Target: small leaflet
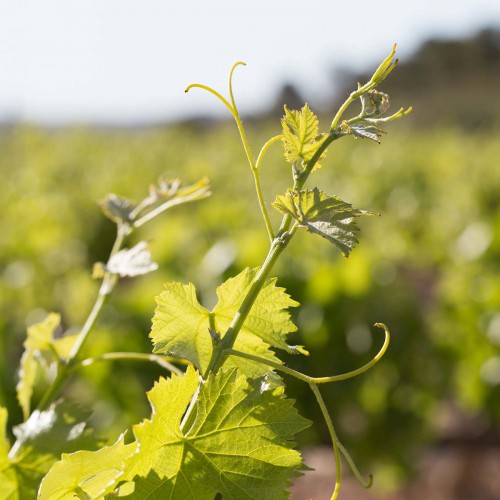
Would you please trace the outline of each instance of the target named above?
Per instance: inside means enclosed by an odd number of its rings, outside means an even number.
[[[382,130],[374,126],[357,125],[349,126],[349,132],[353,135],[358,138],[368,139],[378,143],[380,143],[380,138],[383,132]]]
[[[26,340],[23,345],[25,349],[21,358],[19,373],[19,380],[16,388],[18,401],[23,411],[23,415],[26,420],[30,413],[33,390],[35,385],[46,378],[57,366],[58,361],[68,359],[71,351],[78,335],[77,333],[69,334],[58,337],[56,335],[60,327],[61,316],[50,312],[44,320],[28,327]]]
[[[104,200],[99,203],[104,213],[108,218],[117,223],[126,223],[130,222],[130,214],[132,213],[136,206],[132,201],[126,198],[117,195],[112,193],[106,196]]]
[[[147,243],[142,241],[130,249],[123,249],[111,257],[106,266],[106,270],[121,277],[133,277],[149,273],[158,269],[158,265],[152,261],[151,255],[147,247]]]
[[[356,223],[356,217],[374,214],[356,209],[336,196],[329,196],[315,187],[312,191],[308,189],[298,192],[289,189],[285,195],[278,195],[272,206],[283,214],[289,214],[298,221],[300,226],[305,228],[310,232],[318,234],[332,243],[347,257],[354,246],[358,243],[357,236],[359,229]]]
[[[318,120],[315,114],[309,108],[307,103],[300,111],[294,110],[289,110],[285,105],[285,115],[281,121],[283,130],[282,135],[283,135],[284,155],[287,161],[291,163],[301,160],[303,165],[312,159],[326,137],[326,134],[320,134],[318,127]],[[320,168],[319,163],[316,163],[315,168]],[[325,152],[320,157],[324,158]]]

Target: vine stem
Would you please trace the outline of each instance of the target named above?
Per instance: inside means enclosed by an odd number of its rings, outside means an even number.
[[[117,281],[116,275],[106,272],[104,276],[95,302],[71,350],[68,358],[66,362],[59,365],[59,369],[56,377],[46,390],[43,395],[37,407],[37,410],[45,410],[61,387],[69,374],[71,366],[81,351],[108,297],[115,285]],[[117,235],[110,254],[110,258],[120,250],[127,234],[127,228],[123,225],[117,225]]]
[[[233,92],[232,79],[235,69],[240,65],[246,66],[246,64],[242,62],[236,62],[233,66],[230,72],[229,79],[229,91],[233,113],[232,113],[237,125],[237,126],[246,156],[253,175],[259,205],[270,241],[272,242],[274,238],[274,232],[265,203],[262,192],[259,172],[259,168],[263,155],[269,146],[269,140],[263,147],[256,162],[251,152],[243,125],[236,103]],[[271,143],[273,142],[271,138]]]
[[[227,355],[233,355],[254,361],[258,363],[264,364],[293,377],[310,384],[311,383],[318,384],[342,381],[360,375],[368,370],[380,360],[387,350],[390,340],[390,333],[385,324],[377,323],[374,325],[384,329],[385,335],[384,343],[378,352],[368,363],[357,369],[343,374],[321,377],[312,377],[281,364],[262,357],[239,351],[231,348],[227,351]]]
[[[353,102],[364,94],[377,86],[380,82],[386,78],[398,63],[397,59],[393,62],[393,57],[396,50],[396,44],[394,44],[391,52],[379,66],[371,78],[366,84],[362,86],[359,85],[358,89],[350,94],[349,96],[339,109],[331,123],[330,131],[334,131],[344,113],[350,105]]]
[[[341,462],[340,457],[339,442],[331,417],[320,392],[317,386],[313,381],[309,385],[319,405],[328,428],[332,441],[336,465],[336,479],[334,491],[330,500],[336,500],[340,491],[341,477]]]
[[[149,212],[140,218],[133,222],[133,227],[138,228],[153,219],[166,210],[174,206],[188,202],[192,201],[196,201],[203,198],[210,196],[211,194],[210,190],[205,186],[183,197],[181,197],[172,199],[165,202]]]
[[[246,134],[241,118],[239,114],[234,96],[232,84],[232,80],[235,69],[240,65],[247,66],[241,61],[234,64],[230,71],[228,84],[230,97],[230,102],[226,99],[218,92],[206,85],[196,83],[188,86],[185,90],[186,93],[193,88],[199,88],[207,91],[213,95],[223,103],[228,108],[236,123],[246,157],[253,175],[259,206],[266,228],[270,241],[274,241],[274,232],[263,196],[259,173],[259,168],[264,154],[270,145],[278,139],[274,137],[263,146],[256,163],[249,146]]]
[[[217,372],[224,362],[227,356],[228,350],[232,349],[237,336],[253,305],[257,297],[265,283],[269,275],[271,270],[295,232],[295,229],[273,240],[269,251],[264,263],[255,277],[240,307],[233,318],[229,327],[219,344],[213,351],[211,358],[204,376],[205,380],[209,373],[213,373]]]
[[[168,360],[174,360],[174,358],[169,358],[153,354],[149,354],[134,352],[108,352],[96,357],[85,359],[72,365],[68,370],[68,372],[72,372],[84,367],[86,367],[98,362],[114,360],[132,360],[137,361],[152,362],[171,372],[179,375],[183,375],[183,371],[178,368]],[[183,362],[183,360],[175,358],[175,361]]]

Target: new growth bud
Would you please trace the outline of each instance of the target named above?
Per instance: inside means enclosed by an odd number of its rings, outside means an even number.
[[[374,89],[368,92],[370,100],[370,104],[372,108],[374,108],[373,114],[379,115],[385,113],[388,109],[390,105],[389,95],[378,91]]]

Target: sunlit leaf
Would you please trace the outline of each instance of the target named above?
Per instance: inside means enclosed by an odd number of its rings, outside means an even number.
[[[313,233],[318,234],[336,245],[344,255],[348,256],[353,247],[358,243],[357,236],[359,229],[355,222],[356,217],[367,215],[373,215],[372,213],[356,209],[336,196],[329,196],[315,187],[313,190],[305,190],[298,192],[290,190],[284,195],[278,195],[273,205],[277,210],[284,214],[289,214],[298,221],[299,225]]]
[[[71,334],[67,334],[54,340],[53,345],[54,349],[59,357],[59,358],[64,359],[69,359],[71,351],[80,333],[73,333]]]
[[[291,319],[287,308],[300,306],[298,302],[294,301],[286,292],[284,288],[276,286],[277,278],[273,278],[268,280],[261,290],[248,315],[241,331],[241,335],[251,334],[259,337],[272,346],[280,348],[292,353],[296,351],[295,346],[290,346],[285,342],[288,334],[297,330]],[[217,331],[226,331],[248,292],[255,279],[258,269],[245,268],[239,275],[229,279],[217,288],[218,303],[213,310],[216,320]]]
[[[123,434],[114,445],[106,447],[94,452],[88,451],[80,451],[70,454],[62,454],[61,460],[53,465],[41,483],[38,500],[72,500],[76,498],[84,498],[88,500],[102,499],[106,494],[110,493],[115,489],[114,484],[124,473],[126,460],[135,453],[137,444],[133,443],[128,445],[124,444]]]
[[[258,270],[245,269],[242,273],[228,280],[217,289],[218,301],[212,312],[202,306],[198,301],[194,284],[167,283],[163,292],[157,298],[157,304],[151,334],[155,353],[170,354],[188,359],[202,372],[206,369],[212,353],[212,342],[209,329],[213,327],[223,337],[240,306]],[[292,353],[299,352],[299,348],[286,344],[286,336],[297,329],[286,309],[298,305],[283,289],[275,286],[276,279],[271,279],[265,284],[255,302],[236,340],[235,349],[262,356],[280,362],[267,347],[277,347]],[[231,358],[228,362],[237,364],[246,374],[260,375],[270,370],[262,366],[245,360]]]
[[[34,385],[40,373],[40,365],[35,357],[44,351],[48,351],[51,355],[51,346],[53,343],[54,334],[60,323],[60,315],[51,312],[43,321],[28,327],[27,334],[27,338],[23,344],[25,349],[21,359],[19,374],[19,381],[17,385],[17,397],[20,405],[23,411],[24,419],[28,418],[30,412],[31,400]]]
[[[6,434],[6,427],[8,414],[5,408],[0,407],[0,498],[3,500],[19,500],[19,494],[18,479],[15,470],[12,469],[8,454],[10,448],[10,444]]]
[[[282,388],[267,390],[258,380],[250,382],[237,370],[221,371],[200,385],[199,374],[191,367],[183,377],[174,376],[169,380],[161,379],[148,395],[153,409],[152,418],[134,427],[134,433],[140,446],[138,454],[132,459],[127,477],[134,478],[135,488],[132,499],[212,500],[219,491],[225,499],[287,499],[291,479],[299,474],[302,467],[300,454],[293,449],[293,436],[310,424],[295,411],[292,400],[283,398]],[[188,424],[181,429],[182,419],[194,393],[199,389],[199,394]]]
[[[285,115],[281,120],[283,131],[282,133],[285,152],[285,158],[290,162],[294,162],[301,159],[303,163],[307,163],[314,155],[326,137],[326,134],[319,134],[318,124],[318,120],[316,116],[309,108],[307,104],[300,111],[294,110],[289,110],[285,105]],[[319,168],[320,164],[316,163],[315,168]],[[324,158],[324,152],[320,158]]]
[[[4,432],[0,438],[0,498],[9,498],[18,500],[35,499],[41,481],[54,462],[58,461],[62,452],[72,452],[85,448],[95,449],[100,443],[92,434],[85,421],[88,415],[75,407],[66,404],[54,403],[45,411],[35,410],[26,422],[13,428],[16,438],[16,442],[6,456],[5,452],[8,446]],[[0,415],[0,432],[5,425],[6,414],[2,411]]]

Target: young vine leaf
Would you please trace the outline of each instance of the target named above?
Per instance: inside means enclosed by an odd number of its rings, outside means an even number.
[[[25,349],[21,359],[19,374],[19,381],[17,387],[17,397],[20,405],[23,411],[24,418],[27,419],[30,413],[31,401],[34,386],[36,382],[43,378],[44,372],[49,372],[48,367],[62,359],[67,359],[70,351],[76,339],[76,335],[68,335],[56,339],[53,336],[60,324],[60,315],[51,312],[43,321],[28,327],[27,334],[27,338],[23,344]]]
[[[203,374],[211,358],[213,346],[209,329],[218,332],[222,337],[229,327],[255,277],[257,270],[247,268],[234,278],[231,278],[217,288],[218,302],[211,313],[198,302],[194,285],[175,282],[165,284],[166,289],[156,299],[158,304],[154,314],[151,336],[154,346],[154,353],[174,355],[189,360]],[[267,346],[277,347],[291,353],[306,352],[299,346],[289,346],[286,342],[286,335],[297,330],[286,308],[299,306],[281,287],[275,287],[276,279],[270,279],[263,287],[252,308],[236,340],[235,349],[261,356],[279,363]],[[244,360],[230,358],[229,363],[236,363],[247,375],[258,376],[270,372],[268,367]]]
[[[354,218],[361,216],[372,215],[372,213],[356,209],[336,196],[328,196],[317,188],[312,190],[306,189],[299,192],[290,189],[283,195],[278,195],[272,206],[284,214],[289,214],[302,226],[312,233],[318,234],[337,246],[342,253],[347,257],[354,246],[358,243],[357,236],[359,229]]]
[[[353,125],[351,126],[347,125],[346,130],[356,138],[368,139],[378,143],[380,143],[380,138],[383,131],[380,129],[372,125]]]
[[[130,216],[136,207],[136,205],[130,200],[112,193],[106,196],[100,203],[103,212],[111,221],[118,223],[127,223],[131,220]]]
[[[289,497],[285,489],[290,486],[289,480],[298,475],[303,467],[299,452],[293,449],[293,436],[308,426],[309,422],[298,414],[293,405],[293,401],[283,397],[283,387],[270,389],[260,380],[250,381],[236,369],[221,370],[201,384],[198,372],[190,366],[183,377],[173,376],[169,380],[161,379],[148,394],[153,409],[151,418],[134,427],[134,433],[139,444],[138,452],[131,460],[125,479],[134,479],[136,491],[126,499],[167,498],[174,500],[212,500],[218,492],[226,499],[283,499]],[[189,425],[182,429],[181,420],[196,390],[199,390]]]
[[[285,115],[281,121],[283,130],[282,134],[286,160],[291,163],[301,160],[303,164],[307,163],[314,155],[326,137],[326,134],[319,134],[318,124],[318,120],[315,114],[309,108],[307,103],[300,111],[294,110],[289,110],[285,105]],[[316,163],[315,168],[319,168],[320,164]],[[324,152],[320,158],[324,158],[325,154]]]
[[[8,444],[5,434],[6,411],[0,412],[0,431],[3,431],[0,440],[0,498],[5,498],[18,500],[35,498],[41,481],[54,462],[58,460],[62,452],[72,452],[82,449],[95,449],[102,443],[93,436],[92,431],[87,428],[85,420],[88,415],[75,407],[67,404],[54,403],[45,411],[35,410],[27,421],[13,429],[17,441],[8,454],[5,454]]]
[[[147,248],[147,243],[143,241],[129,249],[123,249],[112,256],[105,267],[106,271],[120,276],[121,277],[135,277],[141,275],[143,275],[158,269],[158,265],[152,261],[151,254]]]
[[[80,451],[70,454],[62,454],[61,460],[53,465],[41,483],[38,500],[63,500],[76,498],[95,499],[102,499],[105,495],[113,492],[116,482],[124,473],[126,461],[136,453],[136,443],[124,445],[124,435],[122,435],[115,444],[96,451]]]

